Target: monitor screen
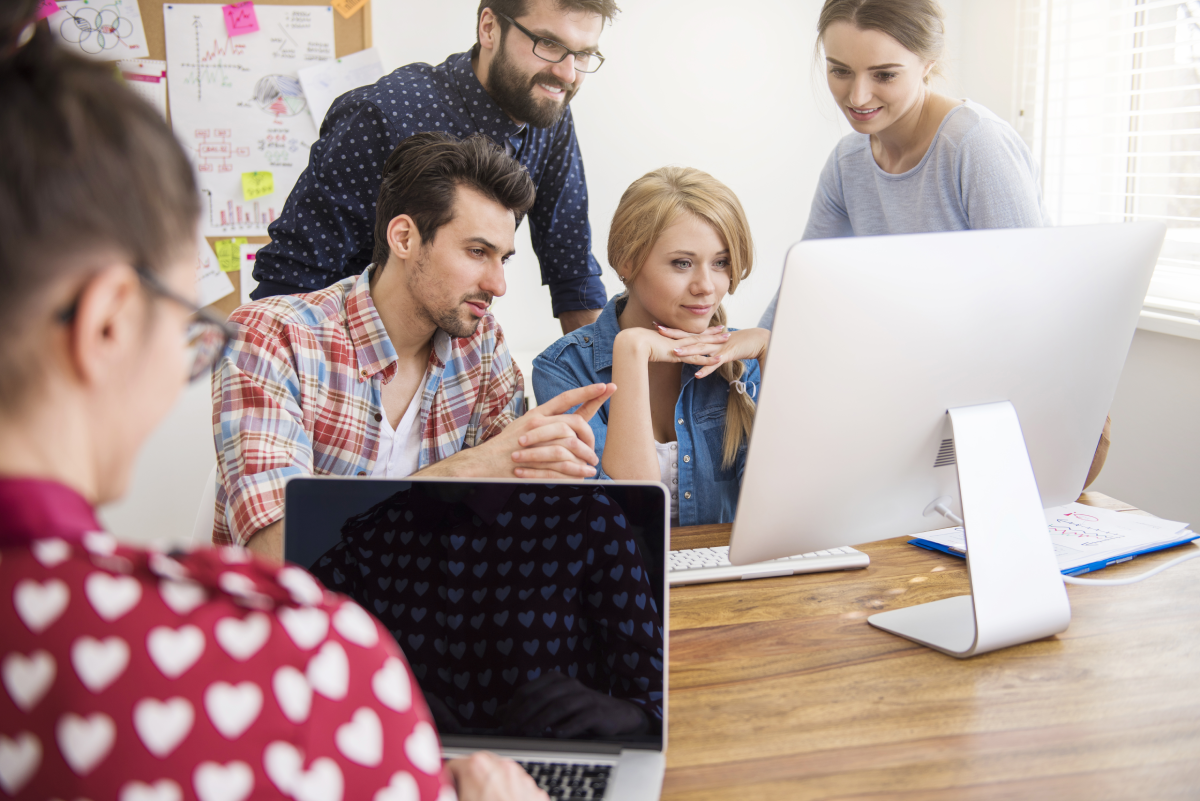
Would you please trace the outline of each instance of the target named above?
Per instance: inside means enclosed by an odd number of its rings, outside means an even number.
[[[661,747],[663,722],[666,496],[661,486],[599,483],[540,485],[513,482],[440,480],[371,480],[361,479],[296,479],[286,486],[285,559],[305,567],[329,589],[352,597],[390,630],[411,664],[446,745],[483,738],[608,741],[628,746]]]

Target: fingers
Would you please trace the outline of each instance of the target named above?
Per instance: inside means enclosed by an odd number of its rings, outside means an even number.
[[[593,467],[572,462],[567,463],[561,463],[548,467],[533,468],[529,467],[518,467],[513,470],[514,477],[530,480],[545,480],[553,482],[568,480],[596,478],[597,470]]]
[[[575,415],[585,421],[589,420],[617,390],[616,384],[611,383],[604,385],[605,389],[603,393],[598,395],[591,400],[583,404],[580,408],[576,410]]]
[[[731,334],[726,333],[717,335],[701,337],[696,338],[695,342],[680,345],[672,350],[677,355],[683,356],[709,353],[713,352],[715,346],[719,347],[724,345],[730,339]]]
[[[709,375],[718,370],[720,366],[728,360],[724,354],[716,354],[708,361],[704,367],[697,371],[694,377],[697,379],[701,379]]]
[[[575,415],[561,415],[550,418],[532,419],[526,431],[517,438],[517,442],[524,448],[536,446],[565,439],[574,440],[582,445],[588,451],[594,448],[595,440],[589,425],[581,418]],[[582,455],[583,451],[577,451]]]
[[[684,339],[695,336],[702,336],[719,334],[725,331],[725,326],[711,326],[699,335],[693,333],[666,327],[656,323],[656,330],[664,336],[674,339]]]
[[[599,459],[591,448],[587,447],[576,438],[556,441],[562,444],[551,444],[523,449],[512,454],[513,461],[525,466],[535,468],[550,464],[567,463],[575,463],[593,467],[599,464]]]
[[[490,798],[500,801],[548,800],[546,793],[540,790],[534,781],[517,763],[488,752],[473,753],[470,757],[451,760],[445,764],[456,786],[460,801],[483,801]]]
[[[593,384],[564,392],[530,410],[530,414],[545,416],[551,416],[564,414],[570,409],[585,403],[600,395],[606,391],[607,385],[603,384]]]

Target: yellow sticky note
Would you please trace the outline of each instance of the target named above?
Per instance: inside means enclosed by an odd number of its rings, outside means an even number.
[[[245,200],[251,200],[274,193],[273,176],[271,172],[262,171],[242,173],[242,181]]]
[[[221,270],[225,272],[240,271],[240,246],[247,243],[247,238],[234,238],[226,240],[220,240],[215,243],[215,250]]]
[[[365,5],[367,0],[332,0],[332,5],[344,18],[348,19],[356,13]]]

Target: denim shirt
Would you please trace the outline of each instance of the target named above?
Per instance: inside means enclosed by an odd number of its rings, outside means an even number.
[[[675,430],[678,443],[678,486],[668,489],[679,494],[679,525],[684,526],[733,522],[739,491],[745,467],[746,443],[742,446],[733,464],[726,469],[722,460],[726,411],[729,393],[735,390],[716,373],[696,381],[697,366],[683,363],[680,394],[675,407]],[[612,382],[613,342],[619,331],[618,306],[624,307],[624,298],[612,298],[607,304],[596,322],[578,329],[560,339],[538,356],[533,363],[532,383],[539,404],[565,391],[590,384]],[[596,441],[595,452],[602,458],[609,416],[609,405],[607,401],[589,422]],[[751,398],[756,396],[761,382],[758,360],[745,360],[742,379]],[[598,479],[612,478],[601,470]]]

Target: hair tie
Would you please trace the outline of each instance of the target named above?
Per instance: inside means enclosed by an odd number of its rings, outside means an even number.
[[[756,385],[752,383],[749,386],[749,394],[747,391],[747,384],[738,379],[734,379],[729,382],[731,387],[740,394],[748,394],[751,399],[756,398]]]

